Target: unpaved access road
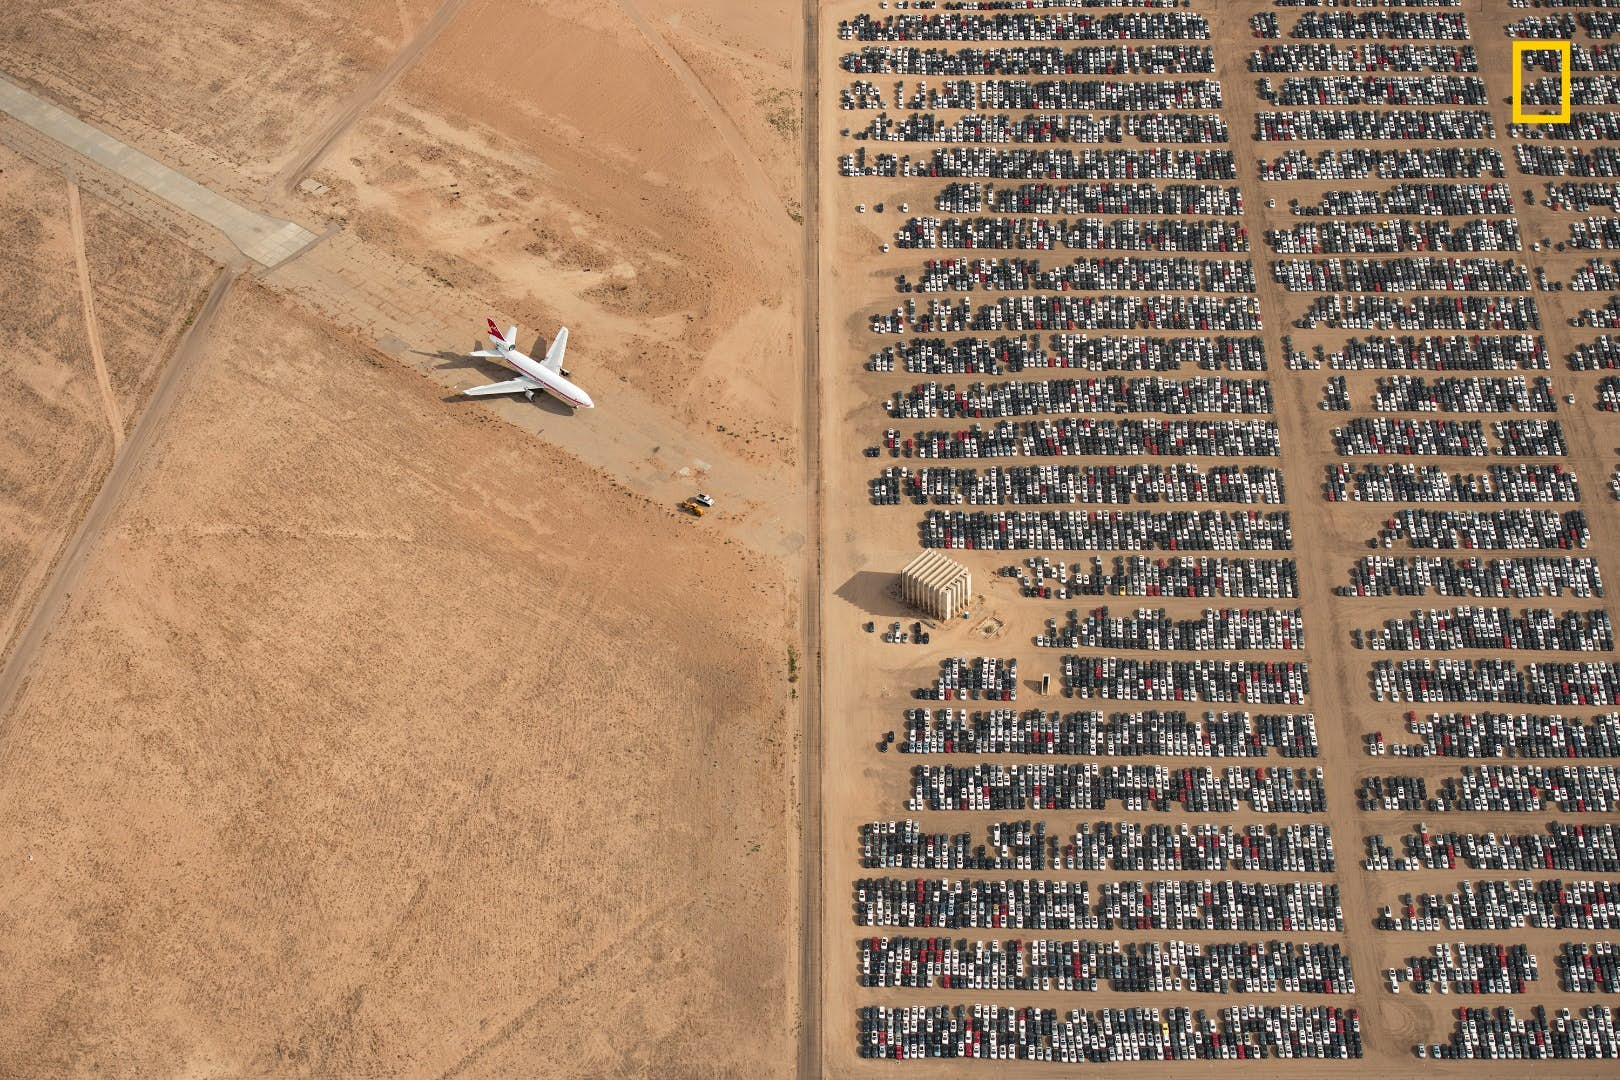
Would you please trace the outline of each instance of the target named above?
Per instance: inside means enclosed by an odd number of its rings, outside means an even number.
[[[286,165],[277,173],[275,187],[284,193],[291,193],[295,187],[316,165],[332,144],[346,132],[367,108],[386,92],[413,65],[420,55],[442,32],[465,5],[466,0],[446,0],[423,27],[393,58],[386,67],[357,90],[329,120],[300,145]]]
[[[246,265],[238,261],[221,270],[192,325],[187,330],[155,388],[150,401],[117,456],[103,484],[61,556],[29,620],[0,671],[0,719],[15,714],[11,707],[22,689],[31,661],[47,637],[74,589],[86,555],[90,551],[142,463],[169,411],[179,396],[188,371],[202,353],[210,324],[232,285]]]

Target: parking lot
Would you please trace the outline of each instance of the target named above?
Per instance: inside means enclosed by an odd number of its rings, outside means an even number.
[[[930,645],[898,651],[852,637],[829,656],[852,680],[842,705],[849,752],[836,781],[844,874],[828,886],[827,973],[842,1012],[830,1046],[868,1066],[921,1057],[953,1076],[983,1073],[939,1059],[1020,1059],[1033,1075],[1066,1075],[1041,1062],[1313,1058],[1313,1069],[1400,1077],[1438,1063],[1444,1072],[1556,1057],[1570,1076],[1604,1076],[1620,1053],[1607,1005],[1620,897],[1620,674],[1604,578],[1619,572],[1620,467],[1620,212],[1620,47],[1605,42],[1608,12],[1559,5],[1245,3],[1232,8],[1191,4],[848,4],[823,169],[839,263],[827,279],[843,325],[835,413],[848,447],[830,535],[843,537],[830,610],[854,624],[916,617],[888,607],[880,581],[922,547],[940,550],[974,575],[966,617],[927,623]],[[1571,28],[1577,107],[1568,125],[1514,123],[1508,104],[1510,26],[1537,36]],[[1531,53],[1526,108],[1549,106],[1550,59]]]

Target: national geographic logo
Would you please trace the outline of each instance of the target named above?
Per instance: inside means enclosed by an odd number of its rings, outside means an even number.
[[[1572,45],[1570,41],[1514,41],[1512,45],[1512,119],[1515,124],[1543,124],[1566,123],[1571,119],[1572,105],[1571,79],[1572,57]],[[1559,113],[1525,113],[1523,109],[1523,71],[1525,54],[1532,52],[1552,52],[1561,55]]]

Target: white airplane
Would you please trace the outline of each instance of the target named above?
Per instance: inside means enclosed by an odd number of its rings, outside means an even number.
[[[473,387],[461,392],[468,396],[482,396],[522,392],[531,401],[537,390],[544,391],[575,409],[596,407],[589,395],[566,377],[570,374],[561,366],[568,339],[568,328],[560,328],[543,361],[537,362],[515,348],[516,326],[511,326],[503,337],[492,319],[488,319],[488,335],[494,350],[478,350],[468,354],[473,357],[498,359],[519,373],[519,378]]]

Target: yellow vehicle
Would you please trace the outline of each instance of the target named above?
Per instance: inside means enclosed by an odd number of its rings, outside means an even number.
[[[680,508],[685,510],[700,518],[704,516],[706,512],[705,508],[694,500],[689,498],[680,504]]]

